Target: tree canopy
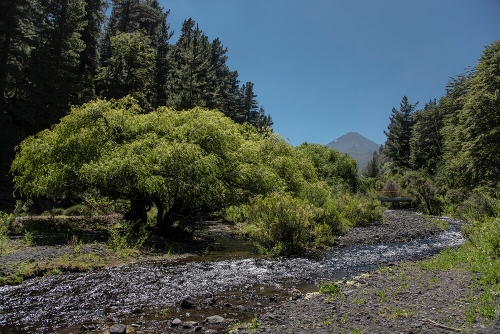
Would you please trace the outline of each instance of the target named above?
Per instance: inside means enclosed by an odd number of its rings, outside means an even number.
[[[146,114],[138,102],[130,96],[117,100],[97,100],[75,108],[56,125],[24,140],[17,149],[17,154],[12,166],[16,190],[23,195],[32,196],[66,197],[103,196],[128,203],[126,219],[145,221],[147,212],[153,204],[157,210],[157,229],[167,229],[173,225],[192,224],[198,217],[230,205],[246,202],[249,198],[258,194],[264,195],[276,191],[298,193],[305,183],[317,180],[316,170],[309,158],[270,132],[259,133],[253,126],[237,124],[219,111],[203,109],[199,107],[179,112],[164,106]]]

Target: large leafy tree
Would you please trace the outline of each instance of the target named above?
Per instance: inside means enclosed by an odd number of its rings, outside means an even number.
[[[358,184],[358,174],[356,161],[348,156],[347,154],[341,153],[330,147],[318,144],[303,143],[297,148],[309,156],[313,163],[318,174],[319,179],[326,182],[329,186],[342,185],[348,185],[351,191],[356,191]]]
[[[109,101],[99,100],[76,107],[54,127],[27,138],[20,145],[11,169],[13,173],[16,191],[24,196],[42,196],[56,198],[81,198],[91,193],[128,203],[125,219],[144,222],[149,208],[154,204],[158,212],[156,228],[164,234],[174,226],[182,227],[195,225],[199,217],[231,204],[244,203],[257,194],[267,194],[274,191],[298,192],[304,183],[316,179],[316,173],[309,159],[272,133],[260,134],[253,126],[236,124],[220,112],[197,108],[181,112],[163,107],[145,114],[137,101],[130,97]]]
[[[418,103],[413,104],[409,103],[408,99],[405,95],[400,104],[400,109],[393,108],[390,118],[390,123],[388,126],[388,131],[384,131],[384,133],[387,137],[385,148],[386,155],[392,159],[396,167],[403,168],[410,168],[410,140],[414,122],[413,119],[413,114]]]

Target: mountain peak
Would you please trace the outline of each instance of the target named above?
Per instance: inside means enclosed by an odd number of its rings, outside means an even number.
[[[357,161],[359,171],[373,158],[373,153],[379,150],[380,145],[368,139],[360,134],[356,132],[349,132],[326,145],[332,147],[340,152],[348,154],[349,156]]]

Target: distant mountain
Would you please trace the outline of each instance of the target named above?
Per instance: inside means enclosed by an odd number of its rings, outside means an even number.
[[[370,140],[356,132],[350,132],[327,144],[327,145],[341,152],[348,154],[349,156],[357,161],[358,169],[359,170],[366,166],[373,156],[374,152],[379,150],[380,145]]]

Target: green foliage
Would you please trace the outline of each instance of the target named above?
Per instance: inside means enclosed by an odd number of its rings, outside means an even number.
[[[484,189],[479,188],[472,192],[468,198],[458,205],[454,213],[463,219],[470,221],[480,221],[487,217],[492,217],[497,216],[500,212],[500,203],[496,200],[492,198],[486,193]]]
[[[197,108],[187,111],[179,112],[163,107],[144,115],[135,99],[127,97],[122,99],[109,101],[97,100],[76,108],[57,125],[23,141],[18,148],[18,153],[12,165],[16,189],[20,194],[28,196],[50,196],[55,198],[74,197],[87,198],[89,206],[102,206],[99,201],[107,205],[116,201],[126,201],[128,207],[125,219],[147,221],[147,210],[154,206],[157,213],[157,231],[165,233],[175,225],[179,228],[193,227],[200,215],[212,212],[231,205],[247,203],[250,198],[260,194],[265,195],[277,191],[288,191],[293,194],[299,194],[308,182],[315,182],[317,178],[315,168],[307,155],[288,144],[280,137],[269,132],[259,133],[251,126],[236,124],[219,112]]]
[[[83,215],[90,216],[90,213],[88,209],[85,205],[81,204],[77,204],[68,208],[63,211],[63,215],[70,216],[81,216]]]
[[[334,297],[338,296],[341,292],[341,290],[339,286],[336,282],[328,282],[323,281],[318,284],[319,291],[320,293],[324,294],[328,294]]]
[[[261,326],[257,316],[257,314],[255,314],[251,322],[248,327],[251,333],[257,333],[259,329]]]
[[[316,219],[322,211],[306,201],[291,196],[287,194],[274,193],[268,196],[255,198],[252,203],[246,206],[246,210],[249,223],[244,226],[244,230],[257,244],[264,253],[275,255],[295,254],[303,250],[311,241]]]
[[[7,239],[7,235],[11,224],[14,219],[14,215],[5,213],[5,212],[0,211],[0,255],[2,255],[6,249]]]
[[[100,68],[96,80],[101,91],[99,95],[103,98],[112,99],[110,98],[119,99],[129,94],[139,101],[140,105],[148,111],[152,108],[150,104],[152,93],[155,53],[155,49],[151,47],[148,37],[140,32],[131,32],[129,33],[120,33],[110,38],[111,51],[111,55],[106,61],[103,67]]]
[[[318,175],[319,179],[326,182],[330,186],[341,184],[346,184],[350,187],[351,191],[356,191],[358,187],[358,173],[356,163],[356,161],[345,154],[341,153],[330,147],[318,144],[313,144],[303,143],[297,148],[308,155],[313,163]]]
[[[435,99],[426,104],[424,110],[415,112],[413,118],[414,124],[410,141],[410,165],[413,170],[425,169],[431,175],[435,174],[442,158],[444,144],[444,140],[442,130],[444,126],[444,109],[437,106]]]
[[[390,157],[394,162],[397,168],[410,168],[410,141],[412,130],[414,123],[413,118],[413,114],[418,103],[410,104],[407,97],[404,96],[400,105],[400,109],[398,110],[393,107],[390,119],[390,123],[388,127],[388,131],[384,131],[387,137],[387,139],[384,150],[388,157]]]
[[[120,223],[110,226],[108,230],[109,234],[108,243],[111,249],[115,250],[138,249],[141,247],[148,237],[149,233],[147,229],[147,225],[140,222],[136,222],[123,220]]]
[[[23,235],[22,241],[23,245],[28,246],[29,246],[33,245],[34,241],[34,238],[32,232],[28,230],[25,230],[24,237]]]
[[[475,185],[496,185],[500,180],[500,157],[498,153],[500,149],[500,93],[500,39],[485,47],[475,71],[475,75],[469,80],[469,89],[466,95],[463,108],[459,114],[459,122],[457,130],[463,134],[463,157],[466,168],[465,172]]]
[[[422,172],[410,171],[405,174],[405,178],[408,185],[407,187],[408,191],[412,194],[412,198],[414,198],[414,202],[418,204],[420,209],[429,214],[437,215],[443,210],[443,200],[440,191],[426,172]]]
[[[383,208],[378,201],[371,197],[362,195],[353,195],[349,193],[344,193],[335,197],[334,198],[338,209],[337,209],[341,216],[348,221],[350,226],[361,226],[383,221]]]

